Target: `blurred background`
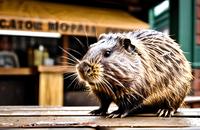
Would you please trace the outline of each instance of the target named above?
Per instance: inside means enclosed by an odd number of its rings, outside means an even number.
[[[200,0],[83,0],[23,0],[0,0],[0,105],[26,105],[57,106],[92,105],[98,105],[98,103],[93,95],[89,94],[83,85],[77,82],[73,74],[74,70],[75,60],[73,60],[73,56],[80,60],[87,50],[88,45],[96,42],[99,34],[111,32],[125,32],[137,29],[154,29],[168,34],[179,43],[185,55],[190,62],[193,70],[194,80],[191,85],[192,89],[190,96],[200,96]],[[192,104],[191,107],[200,107],[200,104]]]

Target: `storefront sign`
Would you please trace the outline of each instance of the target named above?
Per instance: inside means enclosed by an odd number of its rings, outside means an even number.
[[[0,18],[0,29],[13,30],[19,30],[32,31],[36,31],[53,32],[58,32],[62,34],[71,34],[86,35],[87,32],[87,35],[92,35],[96,36],[97,34],[98,27],[96,27],[92,25],[84,25],[80,23],[72,23],[58,22],[42,21],[20,20],[22,19],[12,19]],[[114,28],[109,28],[104,27],[103,30],[101,28],[100,30],[104,32],[116,32],[125,31],[123,30],[122,30]]]

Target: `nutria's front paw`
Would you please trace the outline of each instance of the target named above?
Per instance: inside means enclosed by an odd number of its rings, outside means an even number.
[[[175,111],[176,110],[166,109],[159,109],[157,113],[157,116],[162,117],[170,117],[174,115]]]
[[[103,116],[106,115],[106,112],[104,111],[100,108],[95,110],[94,110],[90,112],[90,114],[95,115],[99,115]]]

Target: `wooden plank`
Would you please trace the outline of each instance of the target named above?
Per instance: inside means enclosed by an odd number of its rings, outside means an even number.
[[[199,103],[200,103],[200,96],[187,96],[184,101],[185,101],[186,104]]]
[[[80,116],[88,116],[90,111],[91,111],[98,108],[98,106],[88,107],[19,107],[0,106],[0,116],[65,116],[69,115]],[[179,108],[177,113],[175,113],[174,117],[199,117],[200,119],[200,108],[191,108],[193,109],[187,108]],[[146,114],[137,114],[132,116],[141,116],[146,117],[144,116],[152,117],[150,116],[155,117],[156,115],[157,114],[150,113]],[[108,111],[109,113],[117,109],[117,107],[113,106],[111,106]]]
[[[0,68],[0,75],[30,75],[34,73],[32,68]]]
[[[89,110],[98,108],[98,106],[83,106],[85,107],[79,106],[74,106],[76,107],[70,106],[66,107],[58,106],[23,106],[25,107],[19,106],[0,106],[0,113],[2,109],[3,110],[66,110],[70,111],[68,110],[73,111],[81,110],[84,111],[89,111]],[[112,108],[114,108],[113,106]]]
[[[148,117],[132,117],[109,119],[111,118],[104,118],[97,116],[67,116],[65,117],[53,116],[46,117],[40,116],[36,117],[0,117],[0,127],[6,128],[7,127],[11,128],[26,127],[30,128],[35,127],[86,127],[118,127],[139,128],[144,127],[146,128],[151,127],[162,128],[171,127],[175,128],[182,127],[180,128],[187,127],[200,127],[200,119],[198,118],[182,118],[176,117],[168,118]]]
[[[116,128],[118,127],[123,128],[121,127],[128,128],[190,128],[188,127],[195,128],[200,128],[200,109],[194,109],[184,108],[178,109],[180,113],[176,113],[175,116],[169,118],[157,117],[153,114],[149,115],[150,114],[142,114],[134,115],[124,118],[118,118],[112,119],[99,116],[92,116],[87,113],[92,110],[97,108],[97,106],[89,107],[49,107],[27,106],[0,106],[0,128],[41,128],[46,127],[50,128],[61,127],[89,127],[93,128],[100,127],[112,128],[112,127]],[[115,110],[117,107],[112,106],[110,110]]]

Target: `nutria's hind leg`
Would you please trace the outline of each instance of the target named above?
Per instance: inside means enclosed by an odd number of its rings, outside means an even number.
[[[143,102],[146,105],[151,105],[153,106],[155,111],[157,112],[157,116],[162,117],[169,117],[173,116],[176,111],[181,105],[186,94],[187,93],[183,92],[176,93],[169,88],[166,88],[162,90],[164,91],[158,90],[160,91],[156,91],[147,97]],[[184,91],[184,89],[179,89],[181,90],[176,90],[179,91]],[[182,87],[177,87],[180,88]]]
[[[167,104],[165,107],[161,107],[160,109],[160,105],[156,104],[158,105],[146,105],[142,103],[137,106],[133,108],[129,111],[126,113],[124,113],[124,117],[125,116],[133,114],[149,113],[155,113],[158,115],[156,116],[163,117],[169,117],[173,116],[176,111],[176,110],[169,107],[167,107]]]
[[[160,100],[162,101],[155,103],[157,104],[153,104],[154,107],[156,111],[157,116],[160,117],[169,117],[173,116],[175,112],[176,112],[180,105],[179,106],[180,102],[171,100],[171,101],[166,100],[168,99],[163,99],[165,100]]]
[[[176,111],[177,113],[177,110],[181,105],[183,101],[182,99],[184,98],[182,98],[174,100],[172,98],[170,99],[164,99],[159,101],[161,102],[156,102],[158,103],[154,105],[157,109],[157,116],[160,117],[169,117],[173,116]]]

